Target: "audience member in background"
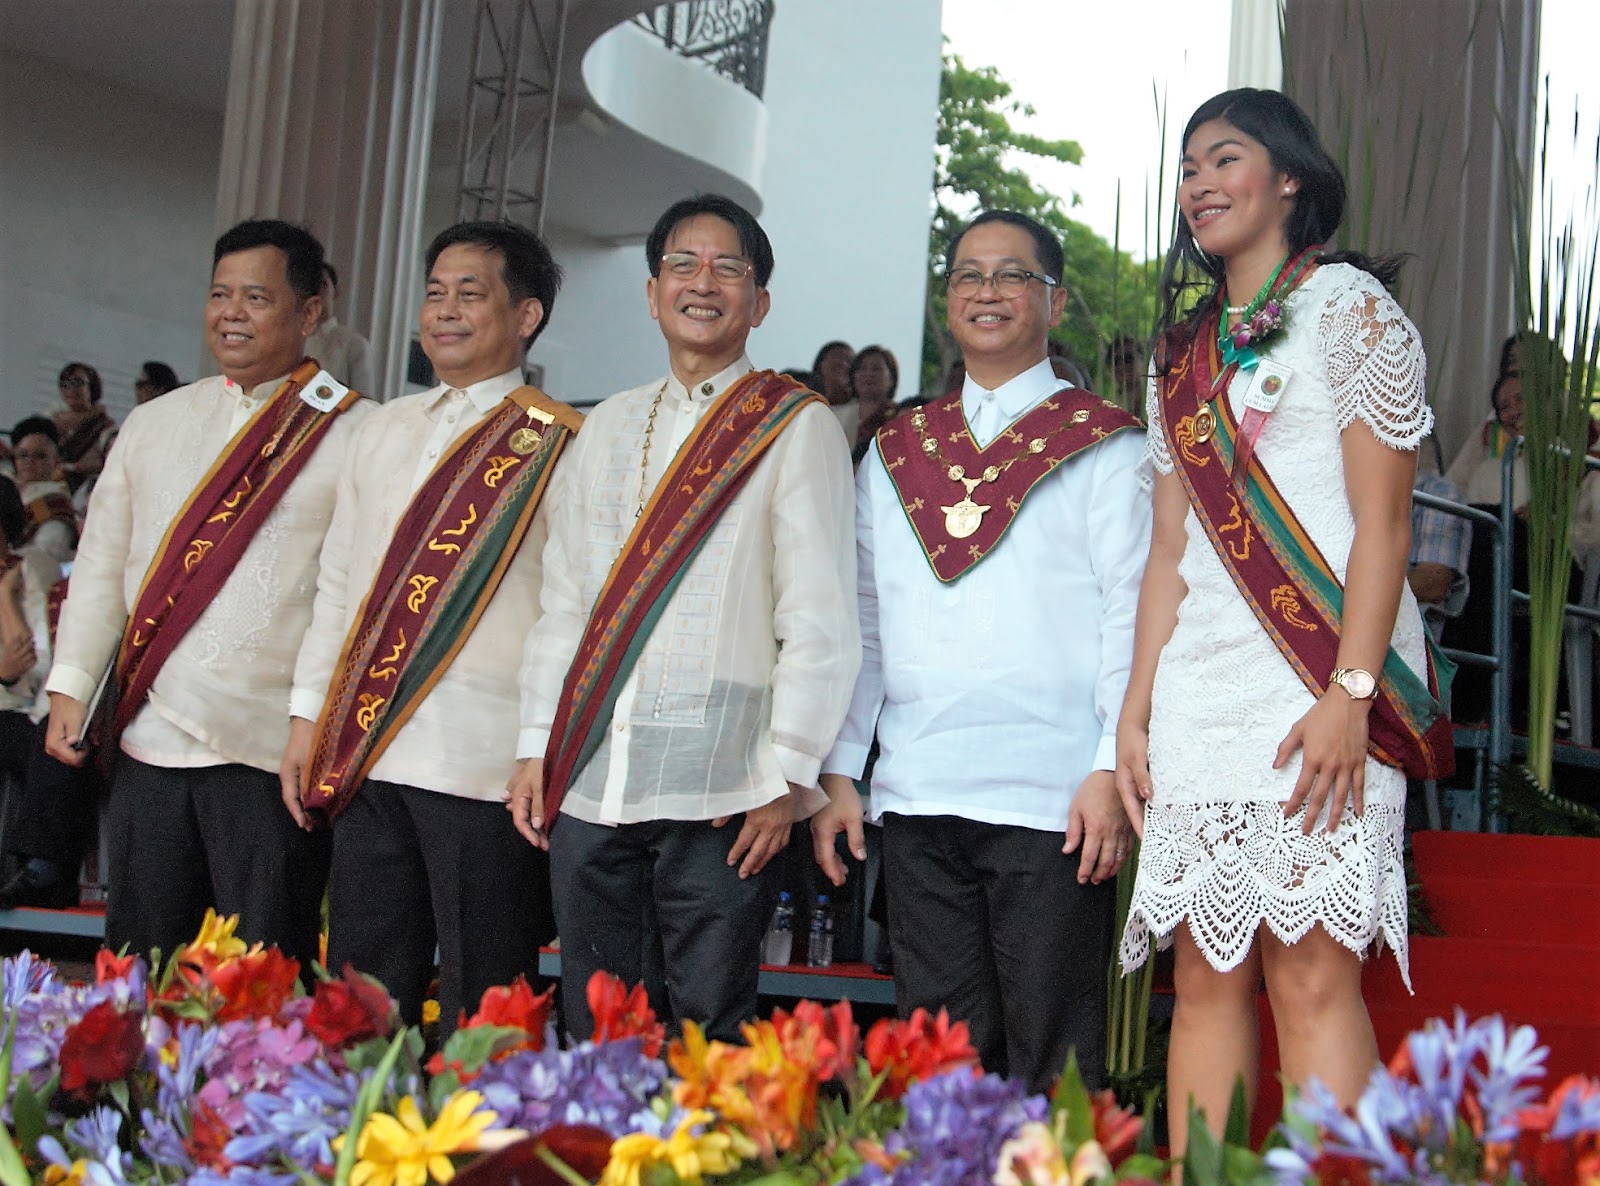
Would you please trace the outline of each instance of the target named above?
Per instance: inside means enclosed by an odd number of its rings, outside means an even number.
[[[1472,527],[1468,519],[1412,503],[1412,544],[1408,563],[1407,580],[1418,602],[1430,632],[1437,642],[1447,621],[1459,617],[1465,607],[1470,587],[1469,575]],[[1434,469],[1419,465],[1412,489],[1459,503],[1464,501],[1460,489]]]
[[[333,312],[338,293],[338,276],[333,264],[324,264],[323,282],[319,292],[321,300],[321,320],[306,342],[306,354],[317,360],[323,369],[340,382],[363,394],[373,392],[375,381],[370,345],[363,336],[340,323]]]
[[[849,372],[849,385],[859,411],[859,423],[853,446],[853,459],[860,462],[874,434],[893,417],[895,395],[898,384],[898,366],[894,355],[882,345],[870,345],[863,348],[852,361]]]
[[[34,416],[19,422],[12,432],[17,485],[27,516],[19,549],[40,553],[50,558],[57,566],[73,558],[78,538],[78,521],[67,485],[57,478],[59,462],[56,426],[46,417]]]
[[[1520,372],[1512,371],[1498,375],[1491,391],[1492,417],[1468,438],[1446,472],[1445,477],[1459,488],[1469,504],[1486,507],[1498,513],[1501,496],[1505,449],[1522,434],[1523,405]],[[1527,502],[1526,461],[1520,454],[1513,463],[1513,499],[1515,508],[1522,512]]]
[[[845,434],[847,442],[855,443],[860,422],[860,409],[854,398],[850,383],[850,368],[855,356],[853,348],[846,342],[835,340],[827,343],[819,349],[810,370],[821,382],[812,388],[826,397]]]
[[[174,369],[165,363],[151,360],[143,363],[134,383],[136,404],[143,404],[182,386]]]
[[[113,949],[171,951],[194,935],[208,908],[240,916],[238,935],[247,942],[275,943],[305,970],[316,960],[329,845],[300,831],[282,801],[277,769],[289,735],[288,704],[294,660],[311,617],[318,563],[350,432],[371,407],[305,360],[304,340],[317,321],[323,251],[306,230],[277,220],[251,220],[233,227],[216,241],[204,319],[208,342],[222,372],[135,409],[108,460],[77,555],[47,688],[51,695],[48,752],[70,766],[84,764],[78,747],[97,686],[114,661],[115,709],[106,744],[116,756],[108,815],[110,879],[105,941]],[[248,488],[246,509],[233,518]]]
[[[1142,407],[1146,391],[1148,363],[1143,343],[1131,333],[1117,333],[1106,344],[1103,356],[1106,378],[1111,389],[1107,394],[1121,406],[1137,413]]]
[[[58,385],[64,407],[53,415],[59,436],[60,469],[71,492],[75,494],[100,472],[118,427],[101,404],[103,390],[99,371],[85,363],[71,362],[63,368],[58,378]]]

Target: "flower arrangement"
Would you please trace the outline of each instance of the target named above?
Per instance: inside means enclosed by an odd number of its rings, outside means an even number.
[[[524,981],[491,990],[430,1059],[418,1031],[402,1027],[383,986],[349,969],[303,990],[296,962],[235,938],[235,921],[209,917],[197,938],[162,965],[101,952],[92,984],[71,984],[27,952],[0,962],[3,1044],[0,1048],[0,1186],[118,1186],[146,1183],[264,1186],[489,1186],[699,1186],[702,1182],[778,1186],[1075,1186],[1158,1182],[1168,1173],[1142,1120],[1106,1092],[1090,1095],[1072,1064],[1049,1099],[979,1068],[964,1025],[919,1011],[906,1020],[879,1020],[863,1034],[847,1005],[800,1004],[744,1026],[741,1044],[711,1040],[691,1021],[670,1043],[642,992],[600,974],[587,986],[596,1039],[561,1049],[549,1020],[551,993],[535,994]],[[1572,1079],[1541,1100],[1534,1085],[1545,1057],[1529,1030],[1461,1019],[1414,1033],[1391,1067],[1378,1071],[1352,1116],[1315,1085],[1296,1100],[1265,1155],[1243,1148],[1241,1105],[1220,1143],[1195,1123],[1184,1178],[1198,1182],[1471,1182],[1600,1185],[1600,1082]]]

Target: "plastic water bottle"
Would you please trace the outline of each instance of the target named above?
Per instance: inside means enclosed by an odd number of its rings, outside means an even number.
[[[765,939],[764,948],[764,962],[770,965],[788,965],[791,961],[793,949],[794,911],[791,894],[784,890],[779,896]]]
[[[812,967],[826,968],[832,965],[833,934],[834,922],[828,895],[822,894],[817,897],[810,926],[807,964]]]

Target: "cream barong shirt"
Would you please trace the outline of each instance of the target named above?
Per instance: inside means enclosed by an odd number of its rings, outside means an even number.
[[[389,402],[369,416],[352,435],[339,485],[335,511],[323,550],[313,620],[300,651],[290,703],[291,715],[316,721],[352,624],[388,550],[393,535],[413,495],[456,442],[478,427],[524,380],[515,370],[459,390],[444,386]],[[522,645],[537,616],[545,517],[541,508],[474,629],[439,680],[392,739],[367,777],[472,799],[501,801],[515,764],[518,729],[518,672]]]
[[[340,415],[250,542],[232,573],[162,667],[145,703],[122,736],[121,749],[139,761],[163,767],[195,767],[237,763],[276,773],[288,738],[287,702],[295,659],[311,616],[319,554],[333,509],[335,487],[349,435],[373,405],[362,401]],[[135,408],[123,425],[94,489],[59,626],[55,660],[46,688],[87,703],[116,654],[128,615],[165,533],[233,437],[279,388],[282,378],[246,390],[223,377],[214,375]]]
[[[715,525],[674,593],[619,695],[602,744],[566,792],[562,810],[589,823],[617,824],[666,819],[704,820],[758,808],[786,794],[789,782],[812,788],[844,714],[861,657],[856,608],[851,463],[836,418],[820,403],[802,408],[770,447]],[[544,557],[543,616],[530,635],[523,665],[520,757],[543,757],[562,686],[601,587],[636,521],[649,412],[661,393],[643,484],[646,499],[695,425],[723,392],[752,369],[747,357],[691,391],[670,376],[621,393],[596,406],[551,483],[549,540]]]

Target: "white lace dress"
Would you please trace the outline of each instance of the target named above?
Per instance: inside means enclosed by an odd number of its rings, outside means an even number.
[[[1144,962],[1152,933],[1164,947],[1184,920],[1210,964],[1223,971],[1239,966],[1263,922],[1284,942],[1296,942],[1319,922],[1340,944],[1364,954],[1379,936],[1393,948],[1408,985],[1406,884],[1402,861],[1404,774],[1367,758],[1364,816],[1347,811],[1331,836],[1325,829],[1326,810],[1309,836],[1302,833],[1303,812],[1286,819],[1281,812],[1301,770],[1298,752],[1280,771],[1271,769],[1277,746],[1314,700],[1233,584],[1191,510],[1186,519],[1187,546],[1179,570],[1188,588],[1154,678],[1148,742],[1153,797],[1147,808],[1139,868],[1120,955],[1125,970]],[[1415,327],[1375,278],[1347,264],[1322,265],[1287,301],[1287,328],[1264,352],[1294,372],[1257,445],[1257,455],[1306,530],[1343,582],[1355,528],[1346,496],[1340,433],[1359,417],[1390,447],[1414,450],[1433,424],[1424,396],[1425,356]],[[1424,633],[1418,606],[1406,587],[1391,643],[1415,672],[1424,670]],[[1164,475],[1173,470],[1152,392],[1147,462]],[[1239,374],[1227,395],[1237,417],[1250,377]]]

